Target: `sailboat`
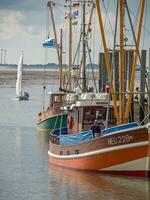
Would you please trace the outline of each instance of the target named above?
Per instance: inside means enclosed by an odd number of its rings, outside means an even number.
[[[150,122],[144,125],[140,125],[136,122],[129,123],[128,119],[122,117],[128,117],[128,101],[126,110],[122,114],[123,106],[122,101],[118,102],[115,97],[115,91],[111,79],[111,72],[108,60],[107,48],[106,43],[102,19],[99,0],[96,0],[96,5],[98,16],[99,24],[101,32],[105,54],[105,61],[107,65],[109,79],[110,81],[110,87],[111,99],[109,98],[109,94],[92,92],[88,94],[85,90],[82,94],[69,94],[72,96],[68,98],[68,103],[69,104],[64,105],[64,109],[68,110],[67,129],[53,130],[50,134],[50,142],[48,154],[50,163],[63,167],[79,170],[94,171],[122,175],[143,176],[150,177]],[[109,102],[109,112],[106,123],[110,125],[109,127],[101,130],[101,133],[97,133],[94,137],[92,130],[90,128],[95,118],[100,119],[101,115],[106,116],[107,114],[107,105]],[[140,29],[144,11],[145,1],[143,0],[141,3],[139,32],[136,47],[138,47]],[[120,0],[120,17],[123,17],[122,13],[127,2]],[[131,85],[131,89],[127,100],[129,101],[133,93],[132,83]],[[131,82],[134,80],[134,70],[133,68]],[[136,58],[137,54],[135,54],[135,62],[132,67],[136,66]],[[120,53],[125,50],[124,49],[120,49]],[[120,91],[120,97],[124,93]],[[125,23],[121,23],[123,27]],[[122,31],[122,27],[120,27],[120,31]],[[126,116],[124,116],[125,112],[127,112]],[[72,98],[72,102],[69,101]],[[120,111],[118,116],[118,110]]]
[[[26,92],[25,91],[23,95],[22,92],[23,94],[22,89],[22,80],[23,72],[22,74],[23,70],[23,53],[22,53],[19,60],[17,71],[17,75],[16,88],[16,93],[17,99],[21,101],[22,100],[28,100],[29,98],[29,94]]]

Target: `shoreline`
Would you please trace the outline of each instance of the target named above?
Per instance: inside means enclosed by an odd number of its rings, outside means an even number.
[[[23,85],[40,85],[44,83],[47,85],[52,85],[58,83],[59,75],[59,70],[57,69],[45,69],[47,70],[39,69],[24,69],[23,72]],[[17,75],[17,69],[0,69],[0,87],[6,87],[10,86],[11,87],[15,87],[16,83]],[[95,77],[98,78],[98,72],[99,71],[95,70]],[[91,71],[90,73],[90,77],[92,77]],[[65,71],[67,71],[66,69]]]

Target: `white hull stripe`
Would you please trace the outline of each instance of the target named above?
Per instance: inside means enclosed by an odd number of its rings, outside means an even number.
[[[120,150],[125,149],[136,147],[145,146],[149,144],[149,142],[147,141],[143,142],[142,142],[130,144],[122,145],[114,147],[111,147],[103,149],[98,150],[85,153],[72,155],[57,155],[50,152],[50,149],[48,152],[49,156],[50,156],[60,159],[72,159],[76,158],[77,159],[89,156],[100,154],[111,152]]]
[[[38,124],[39,124],[44,121],[55,117],[62,116],[62,114],[57,114],[56,115],[52,115],[45,118],[41,120]],[[65,114],[63,114],[63,115],[67,115]]]
[[[121,164],[110,167],[104,168],[99,170],[110,171],[120,171],[118,170],[123,171],[134,171],[138,170],[136,171],[140,170],[144,171],[145,170],[150,170],[150,167],[149,162],[150,158],[148,157],[144,157],[146,158],[142,158],[135,160],[131,161]]]

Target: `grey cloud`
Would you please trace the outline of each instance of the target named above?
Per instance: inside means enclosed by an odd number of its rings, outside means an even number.
[[[0,0],[0,9],[4,9],[19,10],[40,10],[44,9],[48,1],[49,0]],[[64,3],[64,0],[54,0],[55,3]]]
[[[19,10],[39,10],[43,9],[45,5],[47,2],[47,0],[0,0],[0,9],[4,9]]]

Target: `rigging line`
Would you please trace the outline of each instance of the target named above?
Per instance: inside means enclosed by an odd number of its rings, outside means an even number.
[[[77,56],[80,46],[82,37],[82,32],[81,32],[79,41],[75,54],[73,61],[73,66],[75,64],[75,60]]]
[[[111,72],[110,81],[110,85],[112,85],[113,78],[113,74],[115,63],[115,52],[116,42],[117,32],[118,18],[119,5],[119,1],[117,1],[116,12],[115,27],[114,37],[113,46],[113,51],[111,63]],[[108,101],[107,107],[106,120],[106,128],[108,128],[108,123],[109,113],[109,109],[111,100],[111,96],[109,95],[111,95],[111,91],[109,92]]]
[[[80,38],[78,44],[75,54],[73,61],[73,67],[75,65],[75,61],[77,56],[80,49],[80,47],[82,36],[82,31],[80,34]],[[78,84],[78,79],[74,79],[74,85],[76,80],[76,87],[79,83]],[[80,30],[81,32],[81,29]]]
[[[140,62],[140,63],[142,67],[142,63],[140,53],[138,48],[137,47],[137,43],[135,33],[133,27],[131,18],[128,6],[127,1],[125,0],[125,4],[127,11],[130,23],[133,35],[134,40],[136,47],[136,48]],[[147,81],[146,82],[146,86],[148,93],[149,99],[150,97],[150,92],[149,87]]]
[[[137,28],[138,21],[138,17],[140,10],[140,4],[141,6],[140,2],[137,10],[136,15],[132,14],[133,12],[130,10],[129,10],[134,17],[135,17],[134,24],[132,24],[133,28],[133,30],[136,30]],[[132,47],[134,43],[134,38],[132,41]],[[131,30],[132,32],[132,27]],[[128,7],[128,9],[129,9],[129,8]]]
[[[145,11],[144,24],[144,28],[146,26],[147,12],[147,0],[146,0]],[[145,42],[145,30],[143,30],[143,50],[144,48],[145,44],[144,46]]]
[[[59,3],[55,3],[55,5],[61,6],[64,7],[64,4]]]
[[[79,50],[82,37],[82,32],[80,35],[80,40],[78,44],[77,48],[73,62],[73,66],[75,62],[75,57],[76,57]],[[79,79],[75,78],[74,81],[74,85],[76,81],[76,86],[75,86],[76,88],[78,84],[80,89],[81,89],[81,87],[79,83]],[[68,86],[71,79],[71,75],[70,73],[66,84],[66,88],[65,88],[66,90]]]
[[[106,23],[106,13],[105,15],[104,28],[105,31]],[[109,0],[107,6],[107,10],[108,12],[110,2]],[[102,43],[101,41],[100,50],[102,49]]]
[[[59,11],[59,16],[60,14],[64,16],[64,12],[55,5],[55,8],[58,13]]]
[[[106,7],[104,1],[102,1],[103,3],[104,8],[106,13],[106,17],[107,16],[110,27],[111,30],[113,35],[114,35],[114,32],[111,24],[110,19],[108,15],[108,10],[106,10]],[[110,4],[110,1],[109,2]]]
[[[136,20],[135,24],[136,23],[138,22],[137,15],[136,17],[130,8],[129,7],[129,11],[134,18],[135,16],[135,22]],[[142,27],[149,36],[150,34],[150,32],[143,24]],[[138,8],[137,14],[138,16],[139,10]],[[134,24],[133,27],[135,26]]]
[[[94,73],[93,65],[91,57],[90,52],[89,46],[87,41],[86,40],[87,45],[88,53],[91,66],[93,78],[96,92],[97,94],[98,91],[95,78]]]

